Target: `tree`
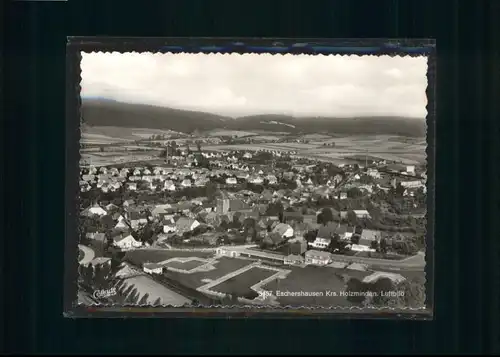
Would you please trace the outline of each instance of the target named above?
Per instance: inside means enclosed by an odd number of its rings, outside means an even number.
[[[391,292],[395,290],[395,286],[393,282],[390,278],[385,277],[381,277],[372,283],[365,284],[366,291],[374,292],[373,297],[370,302],[374,305],[381,306],[388,306],[388,300],[392,298],[382,293],[386,293]]]
[[[280,201],[274,202],[273,202],[269,204],[266,212],[266,215],[273,216],[279,216],[281,212],[282,213],[284,212],[284,208],[282,203]]]
[[[331,209],[327,208],[323,208],[320,213],[317,217],[317,223],[320,224],[326,225],[327,224],[334,221],[333,213]]]
[[[354,211],[348,211],[347,216],[347,220],[349,224],[353,225],[357,225],[357,217]]]
[[[314,230],[310,230],[305,233],[304,234],[304,239],[308,242],[312,242],[316,239],[318,232],[318,230],[316,229]]]
[[[328,250],[332,253],[344,253],[347,249],[347,247],[348,243],[344,241],[341,240],[339,235],[335,233],[332,238],[329,245]]]
[[[388,245],[387,240],[384,236],[382,239],[381,237],[380,244],[380,249],[381,253],[386,254],[387,252],[387,247]]]
[[[401,197],[403,196],[405,191],[406,191],[405,187],[402,186],[401,183],[399,183],[396,185],[395,192],[396,197]]]
[[[351,237],[351,243],[353,244],[357,244],[355,245],[359,244],[360,238],[361,238],[360,235],[356,234],[353,234]]]
[[[347,191],[347,196],[350,198],[358,198],[362,196],[363,196],[363,192],[358,188],[357,187],[353,187],[348,190]]]
[[[84,266],[82,266],[82,273],[83,271],[82,281],[85,286],[90,288],[93,286],[94,270],[92,264],[89,263],[88,265]]]
[[[348,294],[347,300],[353,303],[357,304],[361,304],[365,300],[365,296],[363,293],[366,291],[364,283],[360,280],[356,278],[350,278],[347,283],[346,285],[346,289],[349,295]]]
[[[370,247],[372,249],[377,250],[379,249],[379,245],[378,241],[374,240],[372,242],[371,240]]]
[[[138,305],[142,306],[143,305],[147,305],[148,303],[149,294],[147,292],[146,294],[142,296],[142,298],[138,301]]]
[[[371,176],[367,175],[362,175],[360,178],[360,183],[365,184],[372,184],[374,183],[374,179]]]

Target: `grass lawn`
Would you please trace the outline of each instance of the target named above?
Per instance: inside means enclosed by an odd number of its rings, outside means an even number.
[[[207,258],[213,255],[213,253],[207,252],[192,251],[158,250],[134,250],[126,253],[124,259],[129,261],[136,265],[141,266],[145,262],[150,262],[155,263],[163,261],[169,259],[177,257],[192,257]]]
[[[188,271],[189,271],[202,265],[206,263],[194,260],[193,261],[183,262],[172,261],[165,264],[165,266],[174,268],[178,269],[182,269]]]
[[[284,292],[304,292],[313,293],[322,292],[324,296],[282,296],[278,297],[278,301],[283,305],[300,306],[306,305],[309,306],[321,306],[325,307],[332,306],[353,306],[345,297],[339,296],[327,296],[325,291],[330,291],[339,293],[345,290],[345,285],[341,275],[346,274],[368,275],[371,273],[359,272],[349,272],[351,271],[325,267],[316,267],[308,266],[304,268],[293,267],[287,268],[293,270],[285,279],[271,282],[262,288],[270,291],[275,295],[277,290]]]
[[[196,289],[201,286],[207,284],[201,280],[205,279],[209,279],[214,280],[246,266],[252,263],[252,261],[244,260],[235,258],[221,257],[215,265],[216,269],[211,271],[205,272],[199,272],[191,274],[185,274],[176,272],[168,271],[165,272],[165,275],[174,280],[185,286]]]
[[[240,297],[254,298],[258,296],[258,294],[250,288],[262,280],[267,278],[271,276],[277,272],[260,268],[253,268],[243,273],[229,279],[216,286],[212,287],[212,290],[217,292],[231,294],[235,294]]]

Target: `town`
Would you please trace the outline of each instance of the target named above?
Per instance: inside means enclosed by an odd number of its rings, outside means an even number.
[[[335,138],[312,145],[299,135],[268,144],[237,137],[204,137],[199,132],[185,139],[154,135],[133,144],[153,153],[135,160],[129,152],[124,159],[109,163],[89,160],[89,154],[123,150],[124,144],[82,145],[82,155],[88,153],[80,166],[79,302],[85,304],[120,304],[162,306],[264,305],[277,306],[358,306],[369,304],[388,307],[388,299],[396,300],[399,307],[423,307],[425,298],[426,170],[425,164],[409,164],[379,157],[376,152],[357,152],[332,161],[318,155],[304,155],[300,149],[303,145],[329,151],[335,145]],[[402,294],[355,294],[348,291],[380,291],[405,289]],[[329,290],[339,294],[317,293]],[[96,291],[113,291],[96,295]]]

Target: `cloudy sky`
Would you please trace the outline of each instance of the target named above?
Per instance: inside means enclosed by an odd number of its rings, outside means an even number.
[[[345,117],[364,115],[391,115],[420,118],[426,118],[427,57],[353,56],[329,56],[233,54],[227,55],[126,53],[116,53],[82,53],[82,97],[98,97],[133,103],[142,103],[181,109],[198,110],[231,116],[239,116],[255,114],[286,114],[298,116],[308,115]]]

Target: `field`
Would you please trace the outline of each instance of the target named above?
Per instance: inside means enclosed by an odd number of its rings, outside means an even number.
[[[252,263],[252,261],[239,259],[222,257],[218,261],[215,265],[216,269],[211,271],[205,272],[199,272],[191,274],[185,274],[176,272],[168,271],[166,273],[167,276],[172,279],[187,287],[195,289],[207,283],[202,280],[207,279],[214,280],[246,266]]]
[[[198,267],[206,263],[198,261],[195,260],[192,260],[192,261],[185,262],[181,262],[173,261],[166,263],[165,266],[173,268],[180,269],[187,271],[189,271]]]
[[[229,279],[211,288],[211,290],[222,293],[230,294],[234,294],[240,297],[252,298],[256,297],[257,293],[251,289],[252,286],[269,277],[277,272],[260,268],[255,267],[249,270],[248,270],[243,273]]]
[[[341,274],[368,276],[370,273],[363,272],[353,272],[332,268],[326,268],[309,266],[304,268],[291,267],[292,271],[286,278],[271,282],[262,288],[276,294],[276,291],[285,292],[292,292],[323,293],[322,296],[280,296],[276,298],[282,305],[301,306],[305,305],[310,306],[349,306],[351,305],[344,296],[326,296],[326,290],[339,293],[345,290],[345,284]]]
[[[344,160],[346,156],[370,154],[371,156],[392,161],[403,162],[409,164],[415,164],[424,163],[426,159],[425,148],[426,150],[425,140],[408,140],[407,142],[397,141],[398,137],[383,135],[347,136],[305,144],[306,143],[270,143],[252,144],[218,145],[206,146],[205,149],[216,151],[245,150],[277,150],[286,152],[291,151],[296,151],[298,156],[322,159],[328,161]],[[326,142],[334,142],[336,147],[326,147],[321,145]]]
[[[264,150],[276,150],[285,152],[296,151],[298,156],[333,162],[342,162],[346,156],[369,154],[377,158],[409,164],[416,164],[425,163],[426,157],[426,140],[421,138],[409,138],[391,135],[349,135],[334,137],[322,134],[306,134],[302,138],[311,140],[308,144],[295,142],[285,143],[268,142],[277,140],[281,137],[274,132],[273,135],[259,134],[249,131],[215,129],[207,133],[208,137],[227,135],[242,137],[251,136],[255,140],[261,141],[263,143],[226,145],[207,144],[203,146],[203,150],[214,151],[247,150],[253,151]],[[135,140],[148,138],[152,135],[162,134],[169,135],[176,132],[148,129],[142,129],[107,127],[87,127],[82,132],[82,143],[105,143],[126,144],[115,152],[91,153],[87,150],[82,154],[82,158],[87,160],[91,159],[95,165],[109,165],[117,162],[148,161],[157,156],[159,148],[140,146],[128,144],[125,140]],[[123,152],[123,147],[130,149],[148,149],[148,151]],[[185,139],[175,139],[178,144],[182,146]],[[334,147],[323,146],[323,143],[335,143]],[[110,155],[105,158],[96,154],[105,154]]]
[[[228,136],[245,137],[259,135],[253,132],[242,131],[234,130],[230,130],[216,129],[206,133],[206,135],[211,136]]]
[[[178,133],[168,130],[150,129],[107,126],[95,126],[83,125],[81,129],[82,136],[81,143],[90,143],[90,141],[101,141],[103,143],[110,143],[127,141],[131,141],[149,138],[153,135],[164,135],[167,137],[173,135],[178,135]]]
[[[207,258],[213,255],[211,252],[190,251],[160,250],[135,250],[133,251],[127,252],[124,259],[128,260],[134,264],[138,266],[142,266],[142,264],[147,262],[156,263],[173,258],[180,257],[192,257]]]

